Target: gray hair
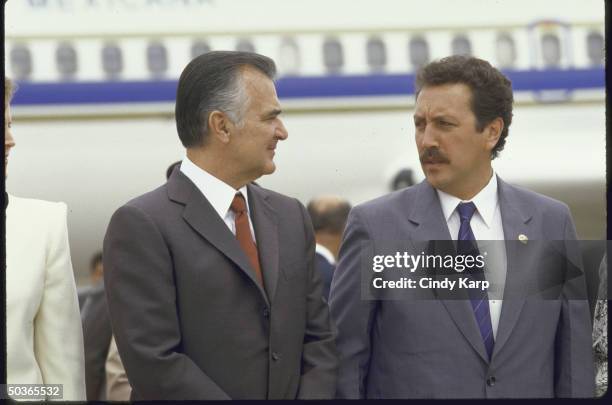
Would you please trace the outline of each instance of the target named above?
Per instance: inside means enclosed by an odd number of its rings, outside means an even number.
[[[211,113],[216,110],[226,113],[232,122],[238,126],[242,125],[250,100],[245,88],[240,69],[233,73],[235,74],[231,84],[227,88],[223,89],[209,99],[202,101],[198,109],[198,113],[202,118],[202,133],[204,137],[208,134],[208,118]]]
[[[273,60],[265,56],[249,52],[225,51],[215,51],[206,53],[195,58],[186,66],[181,75],[178,83],[175,112],[177,129],[180,140],[186,148],[200,146],[205,144],[209,132],[208,123],[208,118],[213,111],[221,111],[228,115],[229,119],[237,125],[241,125],[249,106],[249,98],[242,77],[242,72],[245,67],[253,67],[273,80],[276,73],[276,68]]]

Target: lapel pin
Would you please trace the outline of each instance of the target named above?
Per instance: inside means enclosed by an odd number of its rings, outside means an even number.
[[[518,237],[518,239],[521,243],[526,244],[527,244],[528,238],[527,236],[523,234],[519,234]]]

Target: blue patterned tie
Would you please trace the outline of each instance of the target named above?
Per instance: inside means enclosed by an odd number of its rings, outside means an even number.
[[[487,291],[479,288],[467,289],[472,308],[487,352],[490,360],[492,353],[494,344]],[[460,217],[460,225],[457,243],[457,248],[458,254],[475,256],[479,254],[474,235],[470,226],[470,221],[476,209],[474,203],[471,202],[467,203],[459,203],[457,207],[457,211]],[[473,270],[468,272],[467,276],[474,280],[484,280],[484,271]]]

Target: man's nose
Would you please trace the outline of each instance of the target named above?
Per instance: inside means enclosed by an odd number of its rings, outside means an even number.
[[[435,130],[431,125],[427,125],[424,129],[420,140],[420,146],[424,148],[438,147],[438,138],[437,134]]]
[[[275,135],[278,139],[283,140],[287,139],[288,137],[288,132],[284,125],[284,123],[279,118],[279,126],[276,128]]]
[[[11,131],[10,129],[5,132],[5,145],[10,148],[14,147],[16,144],[13,137],[12,136]]]

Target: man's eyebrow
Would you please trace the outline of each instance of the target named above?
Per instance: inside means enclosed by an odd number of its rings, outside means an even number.
[[[274,109],[272,110],[267,112],[263,114],[262,118],[264,119],[276,117],[282,113],[282,110],[280,109]]]
[[[439,114],[434,114],[431,118],[432,121],[449,121],[456,122],[457,118],[447,113],[437,113]],[[415,122],[419,122],[425,120],[426,118],[422,115],[416,113],[412,115]]]
[[[451,115],[443,113],[439,114],[438,114],[433,117],[434,120],[456,120],[456,118]]]

